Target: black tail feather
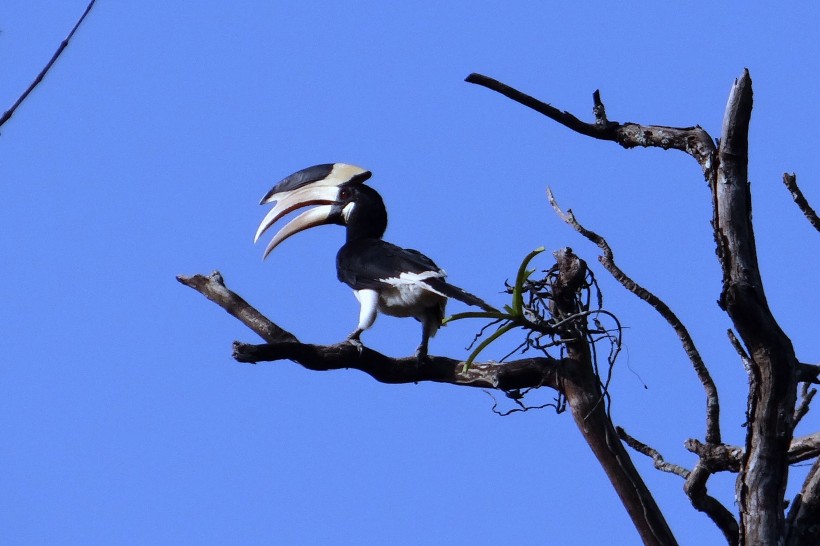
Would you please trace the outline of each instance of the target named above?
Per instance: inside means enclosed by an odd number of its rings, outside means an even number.
[[[497,311],[497,309],[488,304],[480,298],[458,287],[448,283],[440,277],[431,277],[423,280],[432,290],[448,297],[456,299],[469,305],[479,307],[485,311],[492,312]]]

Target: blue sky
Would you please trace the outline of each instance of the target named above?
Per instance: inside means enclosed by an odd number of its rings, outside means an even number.
[[[391,213],[386,239],[422,250],[448,271],[452,282],[501,305],[500,291],[528,250],[571,246],[594,267],[598,250],[556,219],[544,197],[546,185],[588,227],[607,237],[622,268],[665,300],[688,325],[721,390],[723,436],[738,444],[743,437],[745,374],[725,335],[729,323],[716,306],[720,279],[709,223],[710,199],[696,162],[677,152],[631,150],[581,137],[498,95],[462,81],[470,72],[481,72],[590,120],[592,91],[600,89],[610,119],[679,126],[699,124],[717,137],[730,84],[748,66],[755,85],[750,164],[759,255],[770,304],[803,361],[816,362],[817,293],[803,287],[820,265],[817,237],[780,184],[783,171],[795,172],[810,201],[819,204],[817,7],[707,2],[554,5],[537,2],[198,2],[185,7],[167,1],[100,1],[61,59],[0,134],[0,168],[5,206],[0,219],[0,273],[2,277],[0,396],[0,537],[13,544],[385,544],[565,544],[638,543],[632,525],[568,416],[541,410],[499,419],[482,391],[433,384],[386,386],[356,371],[315,373],[286,362],[242,366],[229,358],[232,340],[258,341],[251,332],[173,277],[219,269],[232,289],[305,341],[333,344],[355,327],[358,303],[335,278],[334,257],[344,233],[334,227],[312,230],[287,241],[264,262],[251,239],[266,209],[256,205],[272,184],[299,168],[339,160],[368,168]],[[692,466],[683,440],[704,435],[703,391],[672,333],[656,315],[597,269],[606,304],[628,328],[612,388],[614,421],[679,465]],[[0,108],[7,109],[43,66],[86,5],[86,1],[9,1],[0,4]],[[680,478],[658,473],[638,454],[634,457],[682,544],[719,543],[721,535],[685,499]],[[392,356],[412,355],[421,332],[415,321],[381,317],[362,341]],[[431,353],[463,357],[476,325],[461,323],[446,327],[431,341]],[[732,507],[733,478],[717,475],[709,490]],[[810,412],[798,433],[817,430],[817,416]],[[553,398],[545,392],[531,395],[534,405]]]

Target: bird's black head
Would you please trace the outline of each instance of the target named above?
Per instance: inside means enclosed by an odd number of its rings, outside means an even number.
[[[339,163],[309,167],[287,177],[275,185],[262,200],[261,204],[276,202],[275,206],[269,211],[258,228],[255,240],[283,216],[297,209],[312,205],[317,206],[301,214],[280,229],[266,248],[265,257],[284,240],[301,231],[318,225],[335,224],[347,226],[347,240],[362,238],[380,238],[386,229],[387,217],[383,201],[377,191],[363,184],[370,176],[370,172],[355,166]]]
[[[339,218],[335,223],[347,226],[347,241],[362,238],[380,238],[385,232],[387,225],[387,213],[381,196],[375,189],[363,184],[343,184],[339,189],[337,200],[333,208],[338,210]]]

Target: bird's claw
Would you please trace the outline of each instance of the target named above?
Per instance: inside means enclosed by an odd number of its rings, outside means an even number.
[[[352,337],[347,339],[347,342],[355,347],[360,355],[362,354],[363,349],[363,345],[361,341],[357,338]]]

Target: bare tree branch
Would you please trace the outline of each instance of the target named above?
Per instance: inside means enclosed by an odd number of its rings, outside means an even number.
[[[685,442],[686,449],[693,453],[697,454],[713,473],[722,471],[739,472],[745,455],[744,449],[740,446],[724,444],[704,444],[695,439],[690,439]],[[787,454],[788,465],[792,465],[807,461],[820,456],[820,432],[793,439]]]
[[[793,199],[801,211],[816,230],[820,231],[820,219],[817,214],[807,201],[799,187],[798,187],[795,174],[784,173],[783,178],[783,183],[789,191]]]
[[[794,439],[790,447],[788,454],[789,464],[794,464],[806,461],[820,456],[820,432],[811,434]]]
[[[701,166],[706,177],[710,178],[714,167],[713,158],[716,150],[710,135],[699,126],[680,128],[651,125],[647,126],[629,122],[623,124],[606,120],[604,107],[600,99],[600,93],[596,91],[593,97],[594,103],[593,110],[596,117],[596,123],[585,123],[573,115],[534,98],[494,79],[477,73],[472,73],[464,80],[470,83],[480,85],[503,95],[546,116],[580,134],[598,139],[616,142],[625,148],[642,147],[656,147],[681,150],[695,158]]]
[[[641,442],[630,435],[622,427],[617,427],[618,436],[628,445],[637,451],[653,459],[655,468],[662,471],[675,474],[685,479],[684,489],[694,508],[706,514],[718,527],[724,535],[730,545],[734,545],[738,543],[739,530],[737,521],[729,510],[716,499],[707,494],[706,483],[712,472],[708,464],[702,458],[691,472],[680,466],[666,462],[657,450]]]
[[[592,344],[586,342],[588,330],[585,318],[579,318],[561,327],[567,358],[575,365],[568,372],[564,384],[564,393],[576,424],[610,480],[645,544],[663,546],[676,544],[676,540],[652,495],[631,460],[627,451],[618,439],[616,430],[602,401],[604,394],[601,389],[601,383],[593,365]],[[577,292],[584,284],[587,274],[587,264],[566,247],[555,253],[557,275],[552,286],[552,316],[565,317],[576,315],[579,310]]]
[[[798,363],[797,372],[797,381],[802,382],[816,384],[820,384],[820,365],[816,365],[805,363]]]
[[[190,277],[182,276],[177,276],[178,281],[196,290],[237,318],[250,329],[258,334],[261,338],[269,343],[284,342],[298,342],[297,337],[272,322],[238,295],[226,287],[222,276],[217,270],[208,276],[198,274]]]
[[[55,52],[52,57],[30,85],[15,102],[0,118],[0,127],[11,118],[17,109],[33,90],[40,83],[59,57],[91,10],[96,0],[91,0],[87,6],[83,13],[69,33],[67,37],[63,40]]]
[[[475,363],[464,373],[464,361],[442,357],[431,356],[420,365],[415,357],[392,358],[365,347],[359,352],[356,347],[348,343],[326,346],[299,343],[293,334],[276,325],[238,295],[226,287],[223,278],[217,271],[210,275],[178,276],[179,282],[196,290],[224,309],[269,343],[261,346],[234,342],[233,355],[237,361],[252,363],[264,361],[291,360],[308,369],[322,371],[342,369],[358,369],[385,383],[410,383],[430,381],[466,386],[506,390],[543,386],[548,386],[560,391],[563,374],[563,361],[546,357],[525,359],[504,363]]]
[[[684,350],[689,358],[704,388],[706,395],[706,442],[716,444],[721,442],[719,415],[720,411],[718,394],[716,386],[687,329],[670,308],[659,298],[651,292],[634,281],[615,264],[613,252],[605,239],[596,233],[583,227],[577,220],[570,209],[565,213],[561,210],[554,197],[549,187],[547,191],[550,204],[559,216],[583,236],[598,246],[604,254],[598,259],[609,273],[628,290],[654,308],[667,322],[679,337]]]
[[[678,465],[672,463],[666,462],[661,454],[655,449],[641,442],[630,435],[621,427],[616,427],[617,434],[626,444],[636,451],[652,459],[654,463],[655,468],[661,471],[677,475],[685,479],[689,477],[690,471]]]
[[[416,357],[392,358],[365,347],[359,352],[356,346],[345,342],[336,345],[324,346],[290,342],[283,342],[259,345],[252,345],[234,342],[233,357],[240,362],[253,362],[284,360],[291,360],[310,370],[321,371],[344,369],[356,369],[364,372],[380,382],[390,384],[413,383],[427,381],[474,387],[498,389],[506,391],[531,387],[547,386],[560,391],[562,378],[561,361],[545,357],[524,359],[503,363],[474,363],[464,372],[464,361],[440,356],[430,356],[423,362],[419,363]]]
[[[739,543],[740,532],[738,523],[733,514],[715,498],[707,494],[706,484],[712,472],[699,461],[684,484],[684,490],[695,509],[704,513],[714,522],[721,531],[729,544],[733,546]]]
[[[737,338],[732,329],[728,329],[727,334],[733,347],[736,351],[740,357],[743,364],[745,370],[749,373],[751,369],[752,363],[751,358],[742,346],[740,342]]]
[[[818,391],[814,388],[809,389],[809,383],[803,382],[801,390],[801,400],[795,410],[793,421],[795,428],[808,412],[810,407],[810,403]]]
[[[707,468],[713,473],[724,471],[739,472],[740,468],[740,463],[743,456],[743,448],[739,446],[728,445],[724,444],[706,444],[702,443],[696,439],[688,439],[684,444],[685,448],[698,456],[701,464]]]

